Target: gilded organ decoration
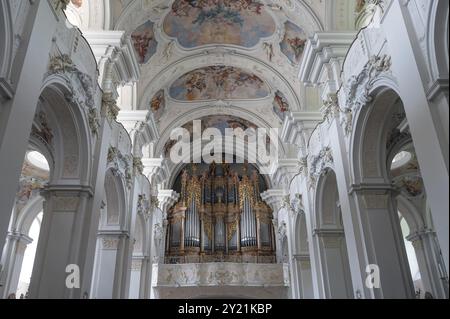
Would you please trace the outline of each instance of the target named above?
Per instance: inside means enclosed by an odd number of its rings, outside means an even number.
[[[273,263],[275,259],[274,233],[272,222],[272,212],[269,206],[261,200],[260,192],[267,189],[264,179],[254,167],[247,164],[213,164],[193,164],[182,171],[177,179],[174,187],[180,194],[180,199],[169,212],[168,219],[166,258],[166,263],[232,262]]]

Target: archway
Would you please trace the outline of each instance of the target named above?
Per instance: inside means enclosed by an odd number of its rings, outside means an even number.
[[[1,263],[5,265],[4,282],[1,292],[4,298],[16,293],[16,297],[28,295],[28,290],[30,282],[31,274],[34,264],[37,245],[41,226],[43,206],[43,199],[39,192],[48,184],[51,171],[50,162],[46,158],[52,158],[48,155],[44,157],[43,153],[47,155],[45,145],[37,140],[33,134],[30,138],[30,145],[24,160],[18,188],[8,230],[5,246],[3,248],[2,259]]]
[[[85,109],[74,101],[67,98],[72,92],[68,86],[68,82],[58,75],[54,75],[47,78],[43,87],[33,125],[32,136],[41,142],[51,157],[49,164],[51,168],[49,182],[40,193],[45,200],[42,224],[30,288],[30,298],[58,298],[82,295],[81,289],[69,289],[66,285],[66,265],[78,265],[81,273],[87,274],[88,270],[83,272],[87,254],[88,238],[88,231],[82,226],[89,224],[92,218],[90,206],[92,191],[90,187],[90,171],[92,163],[91,151],[92,147],[90,130]]]
[[[388,161],[392,158],[389,177],[397,191],[396,202],[403,241],[405,247],[412,280],[417,298],[431,297],[436,298],[446,298],[448,294],[448,277],[445,270],[445,265],[436,236],[431,216],[427,217],[428,208],[427,201],[427,195],[422,180],[420,168],[410,136],[407,132],[391,147]]]
[[[305,214],[303,210],[302,210],[296,214],[294,236],[295,241],[293,258],[295,262],[297,274],[298,288],[298,297],[301,299],[313,299],[314,297],[313,284],[312,280],[311,263],[309,249],[307,229],[306,218]]]
[[[367,292],[376,298],[415,298],[414,287],[405,246],[399,215],[399,211],[406,221],[409,229],[417,229],[416,235],[420,237],[429,231],[428,227],[421,221],[422,217],[414,217],[410,207],[425,211],[426,201],[420,198],[425,191],[423,185],[417,160],[411,160],[415,155],[408,123],[402,101],[394,90],[383,85],[375,87],[371,93],[373,97],[370,104],[363,107],[358,114],[351,146],[354,185],[352,193],[355,197],[360,216],[363,241],[367,250],[366,255],[367,268],[375,266],[379,271],[379,285],[369,288]],[[398,195],[406,195],[410,198],[406,200]],[[408,236],[409,241],[414,238]]]
[[[94,271],[91,294],[92,298],[99,298],[103,299],[120,298],[123,296],[123,280],[126,275],[123,267],[125,246],[128,234],[125,227],[126,211],[126,190],[125,183],[122,179],[121,175],[114,169],[109,169],[105,175],[104,190],[104,197],[100,214],[100,219],[97,240]]]
[[[314,234],[318,243],[324,292],[324,297],[330,299],[342,299],[353,298],[353,292],[351,276],[344,229],[342,219],[342,213],[340,207],[336,176],[333,170],[327,169],[319,180],[316,201],[316,223],[317,227]]]

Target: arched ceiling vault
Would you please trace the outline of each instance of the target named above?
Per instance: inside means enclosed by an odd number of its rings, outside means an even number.
[[[301,84],[297,78],[306,40],[316,32],[334,28],[339,24],[343,26],[349,14],[342,14],[355,5],[353,0],[114,0],[71,0],[71,4],[66,12],[73,22],[83,30],[123,30],[132,40],[137,58],[141,66],[141,76],[134,92],[138,110],[152,110],[161,138],[156,145],[156,155],[162,152],[172,128],[184,125],[189,121],[208,115],[221,115],[234,116],[260,127],[280,127],[288,111],[301,111],[306,109],[299,95]]]
[[[155,97],[164,93],[164,111],[158,110],[157,116],[161,123],[172,122],[169,114],[174,113],[178,115],[189,112],[198,107],[202,107],[224,101],[237,107],[245,107],[254,116],[262,110],[251,107],[255,104],[265,105],[267,110],[262,113],[268,115],[264,120],[274,127],[279,127],[283,118],[283,113],[289,109],[302,110],[299,97],[300,85],[297,77],[302,51],[308,37],[323,27],[320,20],[310,7],[303,1],[233,0],[207,0],[191,1],[181,0],[163,1],[135,0],[128,4],[114,26],[116,30],[125,30],[132,37],[141,67],[142,75],[137,87],[138,109],[145,109],[154,104]],[[246,80],[234,86],[234,90],[248,91],[248,96],[227,91],[230,86],[222,86],[229,78],[240,79],[244,73]],[[268,87],[267,94],[262,94],[249,83],[248,79],[261,79]],[[186,93],[184,97],[174,98],[174,83],[179,83],[183,78],[190,86],[175,88]],[[198,70],[205,72],[204,78],[197,79]],[[214,84],[220,93],[214,96]],[[222,74],[216,73],[215,68],[222,68]],[[279,115],[281,121],[273,118],[272,114]],[[277,106],[277,101],[283,101],[282,106]]]

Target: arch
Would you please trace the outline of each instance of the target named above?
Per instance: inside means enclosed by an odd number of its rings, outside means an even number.
[[[179,163],[176,163],[178,164],[172,166],[170,170],[170,176],[167,185],[171,186],[169,188],[174,185],[176,179],[179,175],[181,173],[182,169],[188,165],[184,160],[188,160],[187,156],[185,159]],[[267,175],[261,175],[263,178],[267,186],[267,189],[271,189],[273,184],[272,179]],[[250,164],[255,166],[260,173],[265,166],[259,162],[255,163],[250,163]],[[242,160],[243,163],[244,161],[240,158],[237,159]],[[236,155],[234,154],[229,154],[232,155]],[[238,147],[238,151],[240,150]],[[226,154],[228,153],[224,153],[222,154]]]
[[[20,233],[28,235],[32,224],[38,215],[43,210],[43,206],[44,198],[40,196],[36,196],[30,200],[27,204],[21,211],[19,215],[15,224],[15,230]]]
[[[334,229],[343,229],[342,218],[339,207],[339,198],[336,175],[331,168],[326,168],[320,179],[318,180],[316,196],[316,213],[315,217],[316,225],[320,229],[328,227]]]
[[[221,105],[212,105],[207,105],[189,109],[189,112],[181,115],[161,132],[159,140],[155,147],[155,154],[161,154],[166,143],[170,139],[170,135],[173,129],[181,127],[188,123],[212,114],[233,116],[251,122],[259,128],[264,128],[269,129],[273,127],[259,115],[247,110],[231,105],[225,108]],[[278,146],[279,154],[285,154],[284,144],[282,142],[281,137],[278,137]]]
[[[386,182],[389,180],[388,175],[386,142],[387,136],[386,123],[390,123],[389,119],[392,115],[393,106],[401,102],[400,98],[394,86],[386,86],[386,82],[381,79],[374,86],[369,95],[374,97],[370,105],[366,105],[361,108],[356,116],[353,133],[350,142],[350,150],[349,154],[352,154],[350,160],[351,170],[354,182],[360,182],[367,178],[382,176]],[[384,123],[384,127],[380,127],[380,123]]]
[[[54,185],[60,183],[64,180],[64,184],[84,185],[89,184],[92,158],[91,132],[88,123],[87,115],[81,106],[73,102],[68,102],[65,96],[71,96],[72,91],[63,77],[58,75],[53,75],[45,79],[41,92],[41,98],[40,98],[42,109],[48,118],[49,126],[53,131],[53,154],[54,168],[51,173],[50,178],[50,185]]]
[[[11,12],[10,1],[0,1],[0,43],[2,43],[2,46],[0,46],[0,94],[6,98],[12,97],[12,92],[10,82],[9,82],[13,56],[13,43],[14,39],[13,28],[13,24],[11,16]]]
[[[319,250],[319,257],[322,274],[322,280],[325,298],[337,298],[342,299],[353,298],[353,288],[344,227],[343,226],[339,200],[337,181],[335,172],[331,169],[327,168],[318,180],[315,204],[315,214],[316,226],[315,235]]]
[[[399,194],[397,197],[398,210],[406,221],[408,225],[410,230],[410,235],[417,232],[422,231],[427,228],[423,218],[420,213],[410,200],[407,199],[403,194]]]
[[[291,80],[287,79],[282,73],[273,66],[257,58],[245,53],[233,52],[231,56],[226,55],[225,61],[221,60],[219,64],[239,68],[243,68],[255,71],[251,72],[266,82],[273,94],[278,90],[284,94],[288,100],[290,106],[293,111],[298,111],[302,110],[302,105]],[[169,87],[177,79],[189,72],[202,67],[207,67],[216,63],[211,59],[205,59],[205,53],[202,51],[177,60],[165,67],[153,77],[146,79],[142,84],[144,94],[140,98],[140,102],[139,109],[146,109],[154,95],[162,88]]]
[[[293,245],[294,250],[293,251],[297,254],[309,254],[309,247],[308,240],[307,225],[306,216],[303,210],[302,211],[298,213],[295,219],[294,226],[295,224],[295,228],[294,234],[295,242]]]
[[[104,212],[101,216],[100,228],[107,227],[115,225],[124,225],[126,218],[126,192],[124,182],[121,176],[117,173],[115,169],[109,168],[105,174],[104,191],[104,197],[105,201],[104,206]]]
[[[142,255],[145,253],[145,249],[146,243],[145,244],[146,233],[145,224],[146,224],[143,216],[139,214],[139,215],[136,216],[136,222],[134,236],[134,240],[135,240],[133,248],[133,255]]]

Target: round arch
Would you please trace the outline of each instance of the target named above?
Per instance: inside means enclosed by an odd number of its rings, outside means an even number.
[[[155,147],[156,154],[161,154],[165,144],[170,139],[170,135],[173,129],[178,128],[194,120],[200,119],[212,114],[219,115],[225,115],[237,117],[248,121],[256,125],[257,127],[262,128],[270,129],[271,125],[267,122],[259,115],[247,110],[238,107],[230,106],[225,107],[218,105],[209,105],[192,109],[187,113],[180,116],[161,132],[159,140]],[[279,154],[284,154],[285,152],[283,144],[280,137],[278,137],[278,144]]]
[[[68,102],[65,97],[70,95],[72,91],[68,86],[64,78],[58,75],[52,75],[46,79],[41,90],[41,102],[42,110],[46,113],[53,136],[53,154],[54,168],[50,178],[50,185],[61,183],[70,183],[84,185],[89,183],[91,168],[91,154],[92,150],[91,135],[87,117],[82,107],[74,102]]]
[[[117,225],[124,225],[126,220],[126,194],[125,185],[123,180],[120,174],[118,174],[114,168],[109,168],[105,174],[104,191],[104,195],[105,203],[104,212],[101,216],[100,224],[100,228],[108,226]]]
[[[350,149],[349,154],[351,154],[350,163],[352,177],[355,182],[359,182],[371,177],[383,177],[384,181],[388,181],[387,153],[385,140],[388,133],[385,127],[380,128],[380,123],[391,123],[388,120],[392,114],[393,106],[397,103],[402,103],[395,85],[388,79],[379,79],[374,85],[369,94],[373,99],[369,105],[362,106],[355,117],[354,123],[354,127],[350,141]]]

